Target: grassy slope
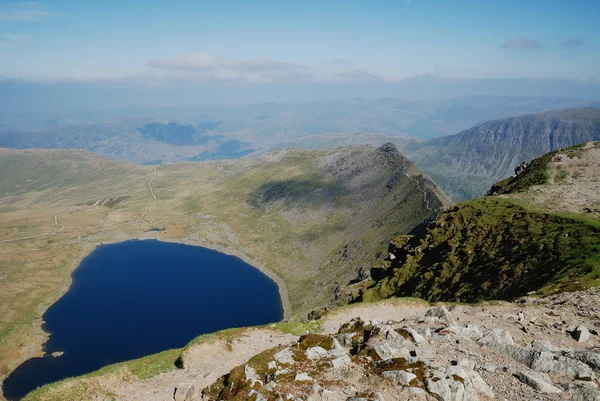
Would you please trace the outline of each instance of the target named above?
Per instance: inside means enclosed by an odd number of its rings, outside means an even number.
[[[511,299],[535,290],[541,294],[580,289],[600,285],[600,220],[592,216],[570,213],[549,213],[523,199],[509,196],[527,191],[531,186],[547,184],[548,179],[546,170],[557,152],[553,152],[535,160],[518,176],[497,183],[491,192],[505,194],[501,197],[489,196],[457,205],[442,215],[422,235],[397,237],[390,246],[390,251],[396,257],[384,261],[372,270],[376,281],[365,284],[359,297],[365,301],[401,295],[417,296],[432,301],[464,301],[473,302],[485,299]],[[586,151],[583,146],[576,146],[559,152],[573,158]],[[574,186],[565,186],[563,190],[573,190]],[[596,164],[586,168],[598,168]]]
[[[135,237],[151,237],[211,247],[237,255],[268,272],[282,285],[283,297],[289,296],[288,313],[302,313],[329,302],[335,283],[351,279],[360,265],[368,265],[373,254],[398,230],[406,231],[447,203],[438,189],[413,166],[397,154],[390,159],[369,148],[322,151],[284,151],[262,157],[219,162],[160,165],[153,187],[159,201],[150,206],[146,219],[139,221],[145,206],[152,201],[147,184],[154,172],[152,167],[132,166],[77,151],[47,150],[16,151],[0,150],[0,241],[55,231],[54,217],[66,208],[70,211],[57,219],[66,227],[55,235],[17,242],[0,243],[0,316],[0,378],[26,359],[38,353],[46,337],[40,328],[41,316],[51,303],[66,291],[70,282],[70,274],[82,258],[100,242],[120,241]],[[126,199],[112,207],[91,206],[89,202],[118,196]],[[163,227],[163,232],[146,232],[153,227]]]

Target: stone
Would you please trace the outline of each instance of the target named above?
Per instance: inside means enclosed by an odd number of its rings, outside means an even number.
[[[572,358],[580,361],[588,365],[596,370],[600,370],[600,353],[595,352],[581,351],[573,351],[567,355]]]
[[[420,334],[415,330],[409,327],[408,327],[404,329],[410,336],[415,343],[419,344],[423,344],[427,342],[425,337]]]
[[[561,373],[573,378],[584,380],[591,380],[595,378],[595,376],[591,368],[586,364],[577,360],[545,351],[541,351],[534,354],[529,366],[531,369],[547,373],[550,372],[556,372]]]
[[[500,348],[505,345],[514,345],[514,341],[510,333],[503,329],[497,328],[486,333],[483,337],[478,340],[478,344],[487,345],[493,348]]]
[[[302,372],[299,373],[297,373],[294,379],[296,381],[313,381],[315,380],[306,373]]]
[[[319,346],[315,346],[315,347],[308,348],[305,353],[308,359],[311,360],[321,359],[329,356],[328,351],[323,348]]]
[[[286,364],[294,364],[295,362],[293,358],[293,352],[291,348],[287,347],[274,355],[274,357],[278,362]]]
[[[255,370],[255,369],[248,365],[245,365],[244,370],[246,381],[251,381],[249,382],[253,383],[257,381],[260,381],[260,379]]]
[[[439,317],[437,318],[444,316],[449,313],[449,312],[444,305],[439,305],[428,310],[425,315],[427,317]]]
[[[331,350],[327,351],[327,354],[331,357],[341,357],[339,356],[347,355],[347,353],[343,346],[341,345],[337,339],[333,338],[333,347]]]
[[[335,369],[343,369],[347,368],[352,365],[352,362],[350,357],[347,354],[342,356],[335,358],[331,360],[332,367]]]
[[[534,340],[531,345],[534,349],[542,351],[556,352],[560,352],[560,349],[548,341],[544,340]]]
[[[272,361],[268,362],[268,369],[270,369],[268,370],[277,369],[277,363],[275,361]]]
[[[408,386],[413,379],[417,378],[417,376],[409,372],[401,370],[395,371],[386,371],[382,372],[382,377],[390,380],[396,384],[402,386]]]
[[[579,343],[587,342],[589,340],[590,334],[588,329],[584,326],[581,325],[576,327],[574,331],[572,333],[572,337]]]
[[[355,333],[342,333],[334,335],[334,337],[343,347],[350,348],[354,345],[352,343],[353,337],[357,334]]]
[[[248,393],[247,398],[250,399],[253,397],[251,396],[255,396],[255,401],[268,401],[264,396],[255,390],[253,389]]]
[[[528,385],[536,390],[544,393],[553,394],[558,394],[563,393],[561,389],[553,385],[549,376],[545,374],[539,372],[527,371],[520,371],[516,376],[520,381]]]
[[[174,397],[174,401],[190,401],[194,398],[195,394],[195,389],[194,385],[186,384],[175,388]]]
[[[376,354],[378,355],[381,360],[386,360],[394,358],[403,357],[408,359],[410,357],[410,353],[407,349],[395,347],[387,343],[378,343],[374,344],[370,344]]]
[[[597,390],[584,385],[574,384],[570,384],[567,389],[567,390],[571,395],[573,401],[600,401],[600,391]]]

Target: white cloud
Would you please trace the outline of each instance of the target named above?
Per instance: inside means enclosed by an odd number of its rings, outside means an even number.
[[[186,79],[242,80],[260,82],[277,82],[293,80],[304,80],[312,78],[307,66],[292,62],[274,60],[267,57],[260,57],[242,60],[236,60],[217,56],[204,52],[176,56],[169,58],[154,59],[148,62],[148,66],[159,69],[169,71],[179,78]]]
[[[152,67],[167,70],[207,71],[216,70],[226,68],[230,68],[231,62],[223,58],[217,57],[205,52],[177,56],[169,58],[164,58],[151,60],[148,64]]]

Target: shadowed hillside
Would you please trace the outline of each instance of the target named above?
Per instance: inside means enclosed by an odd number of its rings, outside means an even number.
[[[551,153],[533,161],[515,177],[496,184],[490,192],[499,196],[489,196],[459,204],[443,214],[420,235],[396,237],[389,246],[388,257],[372,269],[373,281],[363,285],[360,298],[367,301],[394,296],[416,296],[431,301],[463,301],[472,302],[488,299],[512,299],[532,291],[542,294],[579,290],[600,284],[600,195],[597,174],[600,169],[600,149],[595,142]]]

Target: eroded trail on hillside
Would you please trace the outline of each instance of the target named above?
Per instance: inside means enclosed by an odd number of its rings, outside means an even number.
[[[49,232],[27,237],[17,238],[15,239],[1,240],[0,243],[7,243],[38,238],[48,236],[55,235],[59,232],[63,230],[64,230],[64,225],[62,224],[58,221],[58,217],[62,216],[67,213],[68,213],[68,209],[64,209],[63,213],[54,216],[54,224],[59,226],[59,228],[58,228],[52,232]]]
[[[152,187],[152,183],[156,177],[157,175],[157,169],[153,167],[154,171],[154,174],[150,181],[149,180],[148,186],[153,199],[150,203],[145,206],[144,212],[142,216],[139,221],[142,221],[146,216],[148,212],[148,207],[157,202],[157,198],[154,192]]]

